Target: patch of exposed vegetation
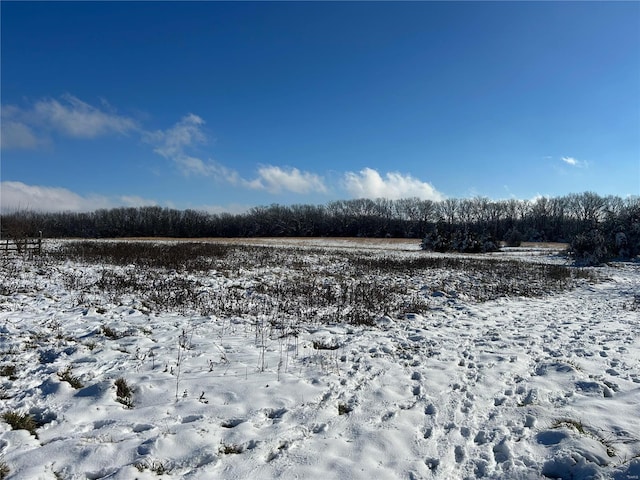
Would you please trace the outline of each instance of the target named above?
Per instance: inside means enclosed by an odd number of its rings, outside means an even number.
[[[581,435],[591,438],[601,443],[609,457],[615,457],[617,454],[612,442],[600,434],[595,429],[588,427],[581,421],[569,418],[564,418],[556,420],[552,423],[551,428],[553,429],[566,428],[574,430]]]
[[[73,375],[71,366],[69,365],[62,371],[57,373],[60,380],[66,382],[75,389],[83,388],[83,384],[79,377]]]
[[[124,266],[131,265],[142,267],[161,268],[182,271],[205,271],[211,268],[211,259],[224,258],[233,247],[225,244],[201,242],[182,242],[178,243],[162,242],[140,241],[98,242],[92,241],[67,242],[51,254],[59,258],[65,259],[69,258],[80,259],[89,263],[105,263]]]
[[[148,311],[224,316],[272,317],[276,311],[281,321],[289,322],[304,318],[313,322],[371,326],[381,317],[403,318],[410,314],[423,314],[431,308],[433,292],[445,292],[449,296],[463,296],[467,300],[481,302],[505,296],[540,296],[569,289],[581,280],[596,281],[590,270],[560,265],[466,255],[435,256],[416,252],[410,255],[331,248],[313,248],[186,242],[81,241],[64,243],[52,259],[99,264],[102,268],[89,274],[86,269],[66,270],[65,285],[77,293],[79,303],[99,302],[105,295],[110,303],[119,303],[123,297],[133,297]],[[227,278],[225,287],[214,291],[208,288],[201,277],[192,274],[205,271]],[[103,324],[102,334],[109,339],[119,339],[125,334]]]
[[[149,470],[159,476],[166,474],[170,474],[171,470],[167,463],[161,461],[155,460],[144,460],[146,461],[136,463],[135,466],[139,472],[143,472]]]
[[[133,394],[133,390],[129,385],[124,378],[121,377],[115,380],[114,384],[116,388],[116,400],[127,408],[133,408],[133,400],[132,398]]]
[[[39,426],[34,417],[26,413],[23,414],[15,411],[9,411],[2,414],[3,420],[9,424],[13,430],[27,430],[31,434],[37,437],[36,430]]]
[[[11,380],[15,380],[17,379],[16,372],[16,365],[14,364],[7,364],[0,367],[0,376],[7,377]]]
[[[236,444],[228,444],[224,443],[220,445],[219,449],[219,453],[224,455],[235,454],[239,454],[243,453],[245,449],[242,445]]]
[[[0,462],[0,480],[4,480],[8,476],[10,472],[10,468],[8,466],[5,462]]]

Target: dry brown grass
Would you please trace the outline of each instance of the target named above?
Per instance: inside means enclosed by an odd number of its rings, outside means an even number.
[[[528,248],[547,248],[553,250],[563,250],[569,247],[569,243],[549,242],[522,242],[521,247]]]
[[[176,237],[128,237],[113,240],[134,241],[144,241],[193,242],[199,242],[216,243],[236,245],[255,245],[272,246],[276,245],[295,246],[358,248],[366,247],[373,248],[390,248],[395,250],[402,249],[416,250],[420,243],[420,239],[394,238],[371,238],[349,237],[251,237],[247,238],[233,237],[178,238]]]
[[[410,238],[372,238],[350,237],[227,237],[189,237],[185,238],[175,237],[126,237],[112,240],[135,241],[144,241],[193,242],[202,242],[238,245],[273,245],[310,246],[344,246],[349,247],[372,246],[382,248],[390,246],[396,249],[400,247],[414,247],[420,243],[420,239]],[[552,250],[562,250],[568,247],[569,243],[549,242],[522,242],[521,248],[546,248]]]

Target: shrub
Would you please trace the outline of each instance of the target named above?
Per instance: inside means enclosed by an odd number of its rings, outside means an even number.
[[[625,304],[625,308],[628,310],[633,311],[639,311],[640,309],[640,294],[634,294],[632,300],[627,304]]]
[[[452,250],[451,234],[446,230],[435,227],[433,231],[427,234],[422,241],[421,248],[424,250],[433,251],[442,253]]]
[[[205,271],[211,268],[211,259],[219,259],[224,258],[236,248],[225,244],[198,242],[163,243],[155,242],[133,241],[104,242],[94,241],[79,241],[66,243],[54,254],[63,259],[80,259],[87,262],[98,263],[108,263],[125,266],[133,264],[139,267],[152,267],[183,271]]]
[[[613,236],[611,240],[611,249],[616,257],[620,259],[631,259],[640,253],[640,224],[633,225],[626,230],[618,229]]]
[[[168,465],[160,461],[152,460],[147,460],[144,462],[139,462],[134,465],[138,470],[139,472],[143,472],[148,469],[160,476],[166,474],[170,474],[170,469]]]
[[[427,250],[443,253],[452,251],[464,253],[482,253],[491,252],[499,250],[499,242],[495,241],[487,231],[477,232],[469,227],[459,226],[452,229],[448,228],[434,228],[433,232],[427,234],[422,241],[421,248]]]
[[[128,408],[133,408],[133,403],[132,399],[133,391],[124,378],[120,377],[121,378],[116,379],[114,383],[116,387],[116,400],[123,405]]]
[[[595,229],[590,231],[578,234],[571,243],[570,249],[576,263],[582,265],[599,265],[608,260],[611,256],[604,234],[600,231]]]
[[[8,377],[11,380],[15,380],[17,379],[16,372],[16,368],[15,364],[9,364],[7,365],[3,365],[0,369],[0,376]]]
[[[219,448],[219,453],[222,454],[226,455],[233,454],[240,454],[244,452],[244,448],[242,445],[234,444],[230,444],[222,443]]]
[[[104,324],[101,328],[104,336],[111,339],[116,339],[120,338],[120,334],[118,332],[111,328],[105,325]]]
[[[37,437],[36,428],[37,430],[38,425],[35,419],[31,415],[27,414],[21,414],[17,412],[13,411],[3,413],[2,417],[11,427],[14,430],[27,430],[31,434]]]
[[[459,230],[454,233],[451,245],[452,250],[465,253],[477,253],[481,252],[483,243],[474,232],[465,229],[464,231]]]
[[[506,232],[504,240],[507,247],[520,247],[524,237],[522,233],[518,229],[512,228]]]
[[[57,374],[60,380],[69,383],[73,388],[78,389],[82,388],[84,386],[79,377],[72,375],[71,366],[67,366],[67,368],[61,372],[58,372]]]

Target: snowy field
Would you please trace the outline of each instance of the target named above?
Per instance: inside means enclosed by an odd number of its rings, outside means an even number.
[[[568,261],[545,247],[514,249],[484,257],[426,254],[414,242],[361,242],[350,240],[253,241],[244,244],[206,243],[208,255],[196,262],[201,252],[193,243],[130,242],[168,253],[158,264],[125,254],[95,253],[91,243],[54,242],[46,245],[47,255],[33,259],[0,257],[0,479],[147,479],[165,477],[197,479],[541,479],[640,479],[640,265],[627,263],[582,270],[565,267]],[[186,249],[189,261],[181,265],[179,249]],[[122,243],[102,242],[117,249]]]

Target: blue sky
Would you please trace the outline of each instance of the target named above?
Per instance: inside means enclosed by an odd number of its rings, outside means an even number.
[[[42,2],[1,2],[2,209],[90,210],[118,206],[156,205],[212,211],[241,211],[254,205],[303,203],[322,204],[332,200],[365,197],[462,198],[476,196],[525,199],[586,191],[623,196],[640,194],[640,2],[281,2]]]

